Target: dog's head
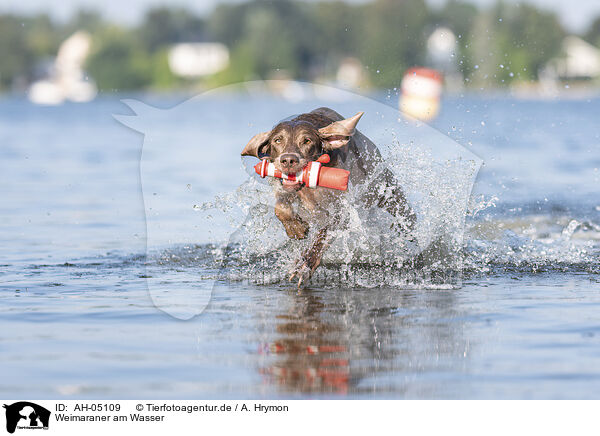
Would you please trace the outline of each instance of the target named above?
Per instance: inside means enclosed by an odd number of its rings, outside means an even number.
[[[364,112],[360,112],[350,118],[334,122],[322,128],[315,127],[310,121],[302,120],[294,120],[281,122],[270,131],[257,134],[249,142],[242,151],[242,156],[254,156],[260,158],[268,158],[283,174],[294,174],[300,172],[310,161],[314,161],[323,154],[345,146],[355,132],[356,125]],[[301,188],[300,183],[282,180],[283,188],[289,191],[294,191]]]

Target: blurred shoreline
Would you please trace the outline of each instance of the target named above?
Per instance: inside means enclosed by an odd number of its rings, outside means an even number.
[[[446,92],[441,96],[442,106],[449,101],[456,102],[462,99],[472,100],[472,99],[490,102],[502,100],[511,100],[526,102],[592,101],[600,99],[600,88],[584,87],[565,89],[551,95],[543,94],[532,91],[516,91],[508,89],[499,89],[488,90],[484,92],[466,89],[461,92]],[[162,109],[166,109],[208,92],[216,90],[223,87],[200,89],[144,90],[134,90],[118,92],[99,92],[95,99],[99,101],[118,101],[124,99],[134,99],[139,100]],[[397,108],[401,92],[397,91],[392,93],[378,89],[371,89],[364,92],[360,90],[349,90],[357,95],[365,96]],[[10,92],[0,93],[0,104],[21,101],[26,104],[36,105],[29,100],[26,92]],[[64,104],[78,105],[87,103],[65,102]],[[48,105],[40,105],[41,108],[52,108]],[[237,93],[238,97],[243,94],[242,89]],[[309,97],[304,97],[300,99],[308,101]],[[269,91],[265,91],[265,95],[269,95]],[[230,86],[225,84],[223,88]]]
[[[579,35],[569,34],[556,13],[527,3],[514,5],[499,2],[487,7],[479,7],[467,2],[450,0],[439,8],[432,8],[423,0],[400,2],[385,0],[356,4],[339,2],[284,0],[276,2],[255,0],[236,4],[222,3],[203,16],[182,8],[164,7],[148,9],[139,25],[124,26],[108,21],[97,11],[83,9],[61,24],[44,14],[30,15],[0,14],[0,59],[0,96],[13,93],[30,95],[31,101],[54,104],[65,100],[84,101],[105,93],[137,91],[168,92],[194,94],[205,90],[244,81],[282,79],[324,84],[367,93],[399,89],[404,72],[414,66],[426,66],[440,71],[445,77],[445,92],[449,95],[480,93],[488,95],[510,95],[516,98],[591,98],[600,92],[600,16]]]

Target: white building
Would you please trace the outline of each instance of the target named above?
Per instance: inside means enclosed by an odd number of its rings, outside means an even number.
[[[227,47],[220,43],[181,43],[175,45],[169,50],[168,57],[169,66],[173,74],[182,77],[199,77],[214,74],[223,70],[229,66],[229,51]]]
[[[29,90],[28,97],[34,104],[55,105],[68,100],[76,102],[86,102],[95,98],[97,91],[95,83],[86,76],[83,68],[85,61],[89,54],[91,46],[91,37],[87,32],[80,31],[73,34],[62,43],[53,64],[51,76],[33,83]]]
[[[575,36],[568,36],[563,40],[562,47],[562,55],[549,61],[543,70],[540,75],[547,78],[562,79],[591,79],[600,77],[600,49]]]

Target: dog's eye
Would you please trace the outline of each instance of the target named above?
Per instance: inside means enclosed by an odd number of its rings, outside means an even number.
[[[303,143],[304,144],[308,144],[312,142],[310,138],[304,138]]]
[[[281,138],[277,137],[279,138],[275,138],[274,141],[276,144],[280,144],[281,142]]]

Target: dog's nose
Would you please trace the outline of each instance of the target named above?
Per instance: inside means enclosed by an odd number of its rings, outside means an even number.
[[[287,154],[282,154],[280,157],[280,162],[283,168],[291,168],[298,164],[300,159],[300,158],[297,154],[289,153],[285,153]]]

